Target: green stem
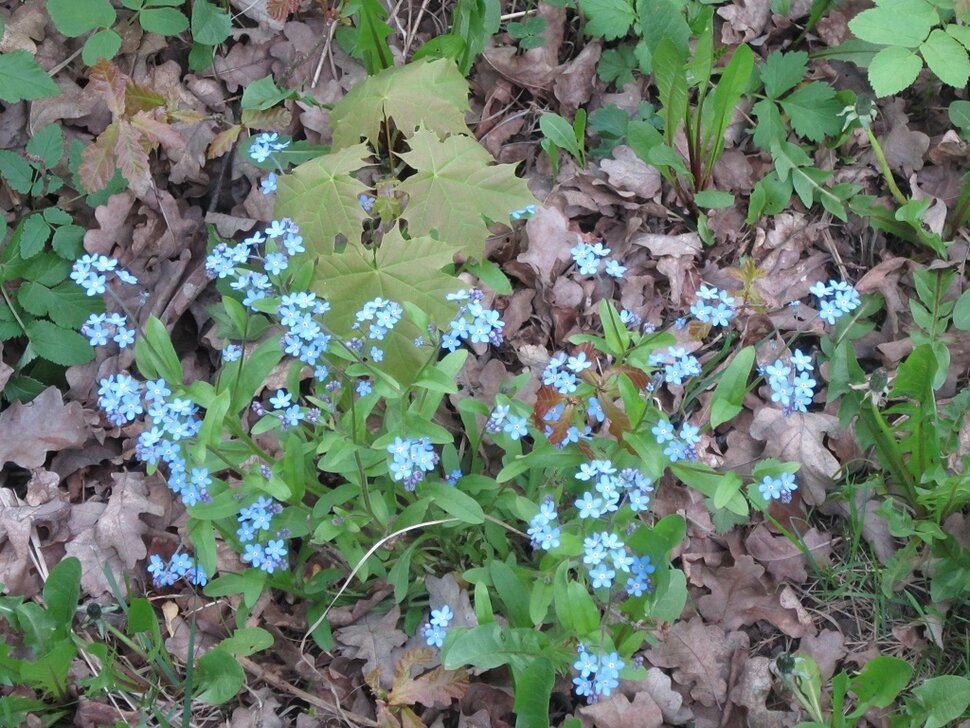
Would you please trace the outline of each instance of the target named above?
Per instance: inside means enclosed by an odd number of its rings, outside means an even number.
[[[881,145],[872,131],[870,127],[866,126],[865,129],[870,143],[879,163],[884,178],[896,202],[901,206],[906,204],[910,201],[901,191],[898,186],[889,167],[888,163]]]

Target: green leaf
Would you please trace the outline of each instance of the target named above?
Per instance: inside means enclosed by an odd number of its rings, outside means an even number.
[[[764,87],[765,95],[772,99],[777,98],[794,87],[801,82],[807,72],[808,54],[803,51],[784,53],[776,51],[770,54],[760,68],[760,74]]]
[[[970,331],[970,289],[962,293],[955,305],[953,312],[953,323],[956,328],[966,331]]]
[[[25,260],[34,257],[42,251],[51,233],[51,228],[40,214],[32,214],[25,219],[21,230],[20,255]]]
[[[520,577],[509,565],[502,561],[494,560],[489,564],[489,571],[493,586],[506,607],[506,615],[513,626],[525,627],[532,624],[529,607],[529,590]]]
[[[60,624],[67,628],[71,625],[76,612],[80,591],[81,568],[80,561],[74,557],[68,557],[61,560],[50,572],[43,590],[44,602],[50,615]]]
[[[919,49],[930,70],[943,82],[958,89],[965,86],[970,75],[970,60],[964,47],[953,38],[942,30],[934,29]]]
[[[662,40],[666,39],[686,58],[692,33],[684,15],[683,4],[680,0],[637,0],[637,14],[636,29],[643,40],[637,44],[635,51],[642,72],[649,73],[652,69],[652,55]]]
[[[702,208],[715,209],[727,208],[733,206],[735,201],[734,195],[728,192],[709,189],[694,194],[694,200],[697,205]]]
[[[289,218],[296,222],[311,254],[326,255],[333,254],[336,236],[343,236],[354,242],[359,241],[364,221],[369,217],[359,203],[359,195],[366,193],[368,188],[351,174],[368,164],[367,159],[370,153],[366,144],[358,144],[316,158],[297,167],[279,179],[276,216]]]
[[[95,352],[86,339],[77,332],[57,326],[49,321],[40,319],[30,322],[26,327],[31,346],[36,354],[50,361],[63,366],[69,366],[86,363],[94,359]]]
[[[849,28],[858,39],[872,43],[883,45],[908,48],[916,48],[925,40],[931,28],[939,23],[939,17],[934,7],[925,0],[881,0],[876,7],[859,13],[848,24]]]
[[[71,281],[65,281],[53,287],[46,286],[35,281],[24,281],[17,292],[18,300],[25,309],[36,316],[49,316],[57,325],[68,328],[79,328],[91,313],[105,310],[103,299],[88,297],[81,288]]]
[[[579,161],[581,152],[577,138],[571,125],[560,115],[553,113],[545,113],[540,117],[539,125],[543,135],[558,147],[566,151]]]
[[[834,89],[826,83],[814,82],[798,89],[780,101],[781,106],[790,118],[793,130],[799,135],[812,141],[819,142],[827,137],[836,135],[842,130],[843,120],[839,115],[844,105],[836,99]]]
[[[597,74],[604,83],[614,83],[619,88],[628,83],[632,83],[634,79],[632,72],[637,66],[637,61],[633,51],[633,47],[624,43],[616,48],[604,50],[597,65]],[[591,116],[602,110],[598,108]]]
[[[101,59],[112,60],[120,49],[122,44],[122,38],[118,33],[108,27],[89,36],[82,48],[82,59],[86,65],[93,66]]]
[[[857,697],[860,704],[882,708],[888,707],[908,683],[913,673],[913,667],[907,662],[901,659],[887,656],[878,656],[869,661],[862,672],[853,678],[851,682],[851,689]]]
[[[672,145],[678,130],[683,126],[688,102],[687,81],[684,68],[684,54],[668,39],[664,39],[658,45],[653,54],[653,68],[661,106],[661,114],[664,120],[664,136],[667,143]]]
[[[392,118],[397,129],[408,137],[420,126],[439,134],[468,134],[464,116],[468,108],[468,84],[451,60],[441,59],[407,64],[385,70],[377,75],[357,83],[331,111],[330,122],[333,129],[333,147],[339,149],[358,144],[363,136],[375,146],[381,144],[380,129],[385,116]]]
[[[163,7],[161,8],[152,8],[141,11],[138,16],[140,24],[145,31],[168,36],[176,35],[188,29],[189,25],[188,18],[181,12],[175,8]]]
[[[516,716],[516,728],[548,728],[549,723],[551,694],[555,681],[555,671],[552,663],[547,657],[538,657],[515,677],[515,697],[513,710]]]
[[[194,698],[212,705],[219,705],[233,698],[242,687],[245,681],[245,673],[236,658],[226,650],[215,648],[197,660],[195,675],[197,682],[197,692]]]
[[[752,111],[758,122],[753,135],[753,139],[756,145],[765,150],[770,150],[772,145],[785,139],[787,135],[787,128],[781,116],[776,103],[768,99],[763,99],[756,102],[752,107]]]
[[[60,226],[55,230],[51,241],[53,250],[62,258],[66,260],[73,261],[83,253],[83,238],[85,233],[85,229],[77,225],[70,224]]]
[[[878,97],[882,97],[896,94],[909,87],[916,79],[923,65],[922,59],[915,53],[904,48],[895,46],[888,46],[877,53],[873,58],[868,69],[868,78],[871,86]]]
[[[55,166],[60,161],[64,151],[64,137],[63,132],[59,124],[53,123],[36,132],[27,142],[26,151],[30,154],[41,159],[46,167],[50,168]]]
[[[469,257],[485,259],[485,243],[490,233],[486,220],[506,221],[510,211],[518,210],[535,201],[525,182],[514,174],[515,164],[492,164],[492,157],[474,138],[456,135],[441,141],[431,130],[421,129],[410,138],[411,151],[399,154],[401,158],[417,172],[397,186],[400,192],[409,195],[410,201],[402,214],[412,235],[428,235],[437,230],[438,238],[458,248]]]
[[[293,93],[290,89],[282,90],[276,85],[271,74],[250,84],[244,89],[241,104],[242,109],[267,110],[272,108],[288,98],[293,97]]]
[[[592,36],[601,37],[605,40],[614,40],[626,35],[636,18],[633,3],[629,0],[580,0],[580,7],[586,19],[585,34]]]
[[[925,722],[922,728],[942,728],[963,715],[970,703],[970,681],[965,677],[954,675],[944,675],[926,679],[922,684],[914,688],[912,692],[921,702],[926,709]]]
[[[479,524],[484,523],[484,511],[477,501],[472,497],[456,488],[439,483],[429,483],[421,487],[422,491],[432,496],[434,504],[449,514],[463,522],[471,524]]]
[[[0,99],[8,103],[30,100],[57,95],[61,90],[28,51],[17,50],[7,53],[0,54]]]
[[[356,312],[368,301],[378,296],[401,303],[410,302],[423,310],[439,325],[445,325],[454,316],[455,308],[444,296],[462,287],[459,281],[440,270],[452,262],[453,256],[450,248],[428,237],[405,240],[396,227],[386,235],[376,253],[357,242],[349,244],[345,252],[320,258],[316,265],[316,280],[312,288],[336,305],[326,319],[336,336],[348,337],[352,335]],[[405,318],[387,334],[383,344],[385,359],[378,367],[390,373],[400,382],[411,382],[424,358],[413,345],[414,338],[425,334]]]
[[[218,7],[208,0],[194,0],[192,9],[191,26],[193,40],[197,43],[213,46],[222,43],[229,37],[231,29],[231,17],[226,11]]]
[[[19,154],[8,150],[0,150],[0,172],[14,190],[22,194],[29,195],[34,183],[35,168]]]
[[[491,669],[508,664],[515,669],[525,670],[535,659],[549,652],[549,639],[547,635],[530,628],[505,628],[494,622],[460,632],[446,642],[442,651],[442,664],[446,670],[454,670],[467,664],[482,669]]]
[[[730,364],[721,374],[721,379],[714,391],[711,403],[710,425],[713,429],[734,417],[741,411],[744,396],[747,390],[747,380],[755,359],[755,349],[751,345],[742,349],[735,355]]]
[[[272,646],[274,642],[273,636],[264,629],[257,627],[244,627],[238,629],[229,637],[220,642],[217,649],[226,651],[235,656],[249,656]]]
[[[970,127],[970,101],[959,99],[952,102],[948,108],[948,114],[951,123],[966,134]]]
[[[652,604],[648,603],[645,616],[649,617],[663,623],[672,623],[680,618],[688,598],[688,593],[685,574],[679,569],[670,569],[667,586],[662,593],[656,594]]]
[[[137,339],[135,347],[136,360],[143,375],[151,377],[160,376],[171,384],[181,384],[183,379],[183,370],[168,333],[165,327],[158,318],[151,315],[145,325],[144,334]]]
[[[76,37],[100,27],[108,27],[114,24],[117,16],[116,12],[108,0],[47,0],[47,9],[50,17],[59,32],[69,37]]]

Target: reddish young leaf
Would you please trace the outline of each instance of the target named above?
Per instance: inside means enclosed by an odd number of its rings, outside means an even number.
[[[127,79],[115,65],[109,61],[101,59],[90,69],[89,78],[94,91],[103,96],[112,115],[116,118],[122,115],[126,108],[126,87]]]
[[[145,111],[138,111],[131,120],[131,126],[143,136],[155,145],[159,144],[167,148],[177,148],[184,145],[182,138],[174,128],[168,124],[155,118]]]
[[[82,153],[82,162],[79,168],[78,173],[82,183],[88,192],[93,192],[104,188],[113,175],[115,168],[115,149],[118,137],[118,127],[116,123],[112,123],[98,136],[94,144],[87,146]]]
[[[128,122],[122,119],[117,122],[118,136],[115,148],[118,167],[131,186],[132,190],[137,194],[141,194],[147,191],[150,185],[149,158],[140,133]]]
[[[206,158],[211,160],[222,156],[231,150],[236,142],[243,128],[242,125],[236,124],[216,134],[209,146],[206,153]]]
[[[277,21],[284,21],[299,8],[301,0],[268,0],[266,6],[268,14]]]

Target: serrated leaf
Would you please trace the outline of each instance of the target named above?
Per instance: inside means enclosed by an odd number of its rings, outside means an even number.
[[[117,16],[115,11],[108,0],[85,0],[81,2],[77,0],[47,0],[47,9],[50,17],[59,32],[69,37],[77,37],[98,27],[108,27],[114,24]]]
[[[356,241],[351,241],[343,253],[322,256],[316,263],[314,290],[330,300],[335,309],[325,317],[327,325],[339,336],[348,337],[353,334],[356,312],[368,301],[378,296],[401,303],[410,302],[424,311],[441,327],[454,317],[455,306],[445,300],[446,294],[461,288],[461,281],[440,271],[453,259],[452,249],[427,236],[405,241],[397,227],[386,235],[376,253]],[[413,345],[414,338],[425,334],[405,318],[389,333],[381,345],[386,356],[380,367],[403,383],[412,381],[424,356]]]
[[[111,123],[97,138],[94,144],[85,147],[82,153],[82,162],[78,169],[78,174],[81,182],[88,192],[95,192],[104,188],[115,174],[115,147],[118,137],[118,128],[116,123]]]
[[[410,195],[410,202],[401,215],[408,223],[410,232],[415,235],[427,235],[436,230],[439,238],[463,251],[467,256],[483,259],[485,242],[490,234],[485,220],[505,221],[510,211],[521,209],[535,201],[525,182],[514,175],[515,165],[495,165],[491,156],[473,137],[451,136],[442,143],[432,131],[422,128],[410,139],[411,151],[399,155],[417,172],[399,185],[399,191]]]
[[[967,50],[955,39],[940,29],[934,29],[926,40],[920,47],[920,52],[932,72],[943,82],[954,87],[961,88],[965,86],[970,75],[970,60],[967,55]]]
[[[243,128],[242,125],[237,124],[217,133],[209,145],[206,152],[206,159],[211,160],[220,157],[230,151],[238,139]]]
[[[770,54],[760,68],[760,74],[764,87],[765,95],[771,98],[776,98],[794,87],[801,82],[807,72],[808,54],[803,51],[784,53],[776,51]]]
[[[902,47],[890,46],[878,52],[871,61],[868,70],[868,78],[871,86],[878,97],[882,97],[897,94],[911,85],[916,79],[923,65],[922,59],[916,54]]]
[[[33,214],[25,218],[21,231],[20,248],[20,256],[25,260],[34,257],[42,251],[51,233],[51,228],[40,214]]]
[[[116,56],[122,45],[122,38],[118,33],[109,28],[104,28],[89,36],[82,48],[82,59],[86,65],[93,65],[101,59],[111,60]]]
[[[129,122],[124,119],[117,120],[117,139],[115,145],[115,153],[118,167],[122,174],[129,183],[133,191],[139,194],[146,192],[149,188],[151,181],[148,154],[142,144],[141,135]]]
[[[109,109],[115,118],[124,114],[126,107],[126,78],[112,61],[100,60],[89,70],[90,88],[103,96]]]
[[[396,679],[392,690],[388,698],[388,704],[394,706],[408,706],[419,704],[429,707],[446,708],[453,700],[462,698],[468,686],[468,676],[464,670],[446,671],[440,666],[416,678],[404,674],[403,679]]]
[[[32,281],[25,281],[18,290],[18,300],[25,309],[36,316],[49,316],[57,325],[67,328],[76,328],[82,325],[90,313],[104,310],[103,299],[88,297],[81,288],[72,282],[66,281],[51,287]]]
[[[94,359],[95,353],[87,340],[77,332],[60,327],[49,321],[42,319],[29,322],[26,327],[31,346],[37,355],[52,362],[65,366],[71,366],[85,363]]]
[[[57,85],[27,51],[18,50],[0,54],[0,99],[8,103],[13,103],[57,95],[61,91]]]
[[[61,127],[55,123],[45,127],[32,136],[27,142],[26,151],[30,154],[41,159],[46,167],[53,167],[60,161],[64,151],[64,137]]]
[[[769,151],[774,144],[784,140],[786,133],[786,128],[776,103],[769,99],[763,99],[756,102],[751,109],[758,122],[753,135],[753,140],[758,147]]]
[[[625,36],[636,18],[633,3],[629,0],[580,0],[580,7],[586,19],[585,34],[592,36],[601,37],[605,40],[614,40]]]
[[[819,82],[813,82],[796,90],[780,101],[781,106],[788,115],[793,129],[798,135],[815,142],[822,141],[825,137],[837,135],[842,130],[843,120],[839,115],[844,105],[835,98],[835,90],[827,84]]]
[[[231,19],[229,14],[224,10],[217,7],[207,0],[195,0],[193,4],[191,21],[192,35],[194,42],[209,45],[217,45],[228,39],[231,29]]]
[[[618,88],[622,88],[625,84],[633,82],[632,70],[637,67],[637,61],[633,51],[633,47],[627,44],[623,44],[616,48],[605,50],[602,54],[597,66],[597,72],[600,79],[606,83],[615,83]]]
[[[34,168],[20,154],[7,150],[0,150],[0,172],[11,188],[22,194],[29,194],[34,182]]]
[[[452,61],[444,59],[430,61],[422,61],[388,69],[355,85],[352,89],[332,110],[330,119],[333,130],[333,144],[336,149],[358,144],[362,136],[376,146],[380,141],[380,129],[384,116],[392,118],[397,129],[409,137],[420,125],[441,135],[469,133],[463,114],[468,110],[468,85]]]
[[[939,23],[939,17],[935,8],[925,0],[881,0],[876,7],[859,13],[848,24],[849,28],[858,39],[876,44],[909,48],[916,48],[925,40],[931,28]]]
[[[333,253],[336,237],[341,234],[353,243],[359,240],[363,222],[368,216],[361,206],[358,197],[369,189],[351,174],[368,164],[369,150],[366,144],[358,144],[316,158],[295,168],[279,179],[278,188],[277,216],[290,218],[297,223],[311,254],[326,255]]]
[[[188,29],[189,25],[188,18],[181,12],[174,8],[162,7],[160,8],[151,8],[141,11],[138,16],[139,22],[145,31],[168,36],[176,35]]]

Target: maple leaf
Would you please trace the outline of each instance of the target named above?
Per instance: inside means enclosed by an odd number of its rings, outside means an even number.
[[[368,216],[360,204],[358,196],[366,192],[367,187],[350,174],[367,165],[369,150],[365,144],[357,145],[326,154],[298,166],[289,173],[280,177],[277,210],[277,217],[288,217],[298,224],[309,252],[318,255],[328,255],[334,252],[335,240],[339,234],[353,242],[359,240],[364,221]]]
[[[411,678],[411,670],[415,665],[431,663],[434,659],[434,654],[429,648],[417,648],[408,651],[399,659],[395,669],[395,676],[392,690],[387,699],[388,704],[392,706],[410,706],[418,703],[427,707],[446,707],[455,699],[461,699],[468,686],[468,675],[463,669],[452,671],[445,671],[440,666],[416,678]]]
[[[417,172],[399,185],[398,190],[409,195],[411,201],[402,213],[413,235],[427,235],[437,230],[438,238],[459,248],[469,257],[484,259],[485,243],[489,235],[486,218],[495,221],[505,221],[510,211],[519,209],[535,201],[525,182],[514,175],[515,164],[494,165],[491,155],[473,138],[460,135],[452,136],[441,142],[433,131],[422,127],[410,140],[411,151],[399,155]]]
[[[446,58],[434,61],[421,61],[387,69],[356,84],[331,111],[330,120],[333,130],[333,146],[337,149],[357,144],[363,136],[376,147],[380,141],[381,126],[384,119],[390,117],[399,131],[409,137],[420,125],[439,134],[466,134],[468,130],[464,116],[468,108],[468,84],[453,62]]]
[[[461,282],[440,270],[453,261],[451,251],[439,242],[427,237],[405,240],[396,227],[387,234],[376,252],[356,241],[349,243],[344,253],[320,257],[316,265],[314,290],[332,301],[341,303],[327,317],[328,324],[336,335],[349,338],[354,333],[355,313],[368,301],[378,296],[400,303],[410,302],[429,315],[438,325],[446,325],[455,314],[455,305],[445,300],[445,295],[461,288]],[[413,345],[413,339],[426,334],[406,318],[393,328],[381,343],[386,358],[379,366],[403,383],[410,382],[424,358]]]

